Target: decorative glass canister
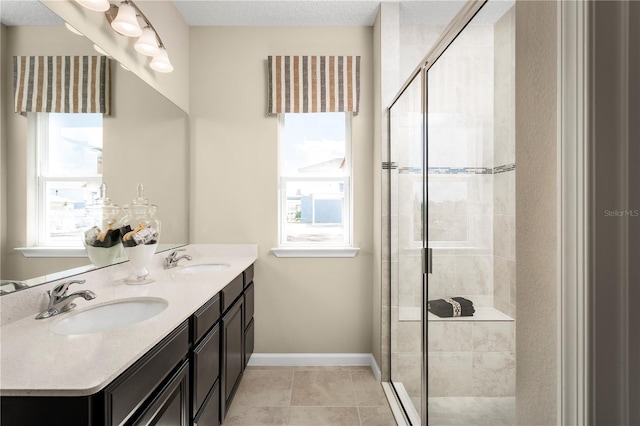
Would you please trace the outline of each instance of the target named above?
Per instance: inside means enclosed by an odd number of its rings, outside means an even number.
[[[160,220],[155,217],[157,206],[150,204],[144,196],[144,188],[142,184],[138,184],[137,191],[137,198],[133,200],[132,204],[123,206],[126,213],[122,221],[123,225],[121,230],[122,236],[122,244],[128,257],[133,269],[133,274],[124,281],[129,284],[145,284],[153,282],[153,279],[148,278],[149,272],[147,268],[156,251],[158,245],[160,232]]]
[[[85,206],[86,216],[90,228],[85,231],[83,235],[83,242],[89,258],[92,263],[97,267],[101,267],[111,265],[119,257],[123,256],[121,241],[120,222],[123,216],[122,208],[112,203],[107,196],[107,188],[105,184],[101,184],[100,189],[99,197],[94,204]]]

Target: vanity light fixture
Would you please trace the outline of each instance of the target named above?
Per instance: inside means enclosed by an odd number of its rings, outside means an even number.
[[[136,14],[136,10],[131,4],[124,0],[119,6],[116,18],[111,22],[111,26],[116,32],[129,37],[138,37],[142,35],[143,31],[139,24]]]
[[[142,30],[142,34],[134,45],[134,48],[140,53],[147,56],[154,56],[159,53],[159,49],[155,31],[149,26],[147,26]]]
[[[123,0],[120,5],[110,4],[108,0],[103,0],[109,5],[105,12],[106,18],[113,29],[120,34],[130,37],[140,37],[134,44],[134,48],[140,53],[144,55],[153,57],[148,65],[157,72],[167,73],[173,71],[173,67],[169,59],[167,50],[157,32],[149,20],[132,0]],[[86,4],[96,3],[102,0],[76,0],[81,5],[91,10],[94,10]],[[144,21],[144,27],[140,27],[140,20]]]
[[[106,12],[110,7],[109,0],[76,0],[77,3],[90,10],[98,12]]]
[[[173,71],[173,67],[169,60],[168,54],[165,48],[161,47],[158,52],[153,58],[150,63],[150,67],[156,71],[166,73]]]

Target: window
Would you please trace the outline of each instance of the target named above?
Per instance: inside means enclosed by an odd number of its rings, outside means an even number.
[[[279,225],[280,236],[279,243],[281,248],[294,247],[351,247],[352,241],[351,174],[350,113],[285,113],[279,115]]]
[[[102,181],[102,147],[103,143],[102,114],[62,113],[29,113],[29,120],[34,123],[36,142],[36,188],[35,195],[37,210],[35,229],[37,237],[36,246],[81,246],[81,237],[88,224],[85,217],[85,206],[92,203],[97,199]]]

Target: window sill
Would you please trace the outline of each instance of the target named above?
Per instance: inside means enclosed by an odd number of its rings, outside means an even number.
[[[24,257],[31,258],[84,258],[88,257],[85,248],[69,247],[23,247],[13,249],[19,251]]]
[[[288,247],[286,248],[272,248],[271,250],[277,258],[349,258],[354,257],[359,253],[359,248],[342,247],[336,248],[297,248]]]

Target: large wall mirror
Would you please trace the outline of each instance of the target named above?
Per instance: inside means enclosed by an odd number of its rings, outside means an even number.
[[[0,51],[2,68],[1,108],[2,178],[2,218],[0,278],[7,281],[18,281],[18,285],[7,285],[0,289],[0,294],[13,291],[16,287],[25,288],[84,272],[94,268],[87,257],[26,257],[15,248],[30,246],[34,205],[29,194],[33,191],[34,180],[33,147],[30,140],[27,116],[13,112],[13,56],[42,55],[99,55],[89,40],[68,30],[61,19],[39,2],[15,2],[2,0],[3,20]],[[112,201],[121,206],[132,202],[136,195],[137,184],[142,183],[149,202],[158,206],[157,216],[162,222],[159,250],[166,250],[188,243],[188,230],[189,180],[188,171],[189,151],[188,118],[187,114],[135,75],[111,60],[111,114],[103,118],[102,177]],[[21,10],[33,16],[46,15],[51,25],[13,25],[3,18],[10,12],[15,23]],[[28,8],[11,7],[13,3],[29,3]],[[126,261],[126,256],[115,261]]]

